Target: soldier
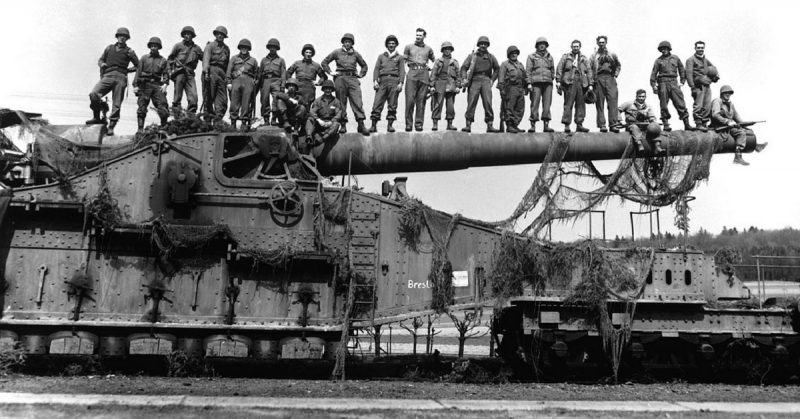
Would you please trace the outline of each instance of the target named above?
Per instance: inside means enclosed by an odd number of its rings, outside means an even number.
[[[377,124],[380,119],[384,104],[388,103],[387,118],[387,132],[394,132],[393,123],[396,119],[396,114],[398,103],[398,97],[403,85],[403,78],[405,74],[404,61],[404,57],[396,52],[396,48],[399,43],[397,38],[393,35],[388,35],[385,41],[385,45],[388,50],[378,56],[375,67],[373,71],[373,80],[374,88],[376,92],[371,117],[372,124],[369,132],[377,132]]]
[[[285,82],[286,93],[280,92],[275,93],[276,102],[275,103],[275,112],[279,123],[285,130],[299,134],[304,129],[306,121],[308,117],[308,104],[300,94],[298,82],[295,78],[290,78]]]
[[[236,128],[236,122],[239,118],[244,121],[241,127],[245,131],[249,129],[251,107],[251,99],[255,93],[255,83],[258,73],[258,63],[255,58],[251,57],[249,53],[251,49],[251,42],[247,39],[242,39],[239,43],[237,47],[240,53],[230,59],[226,74],[227,88],[230,93],[230,114],[231,124],[234,129]]]
[[[553,58],[547,50],[549,43],[545,37],[539,37],[536,41],[535,45],[536,51],[527,57],[526,70],[529,82],[528,89],[531,93],[531,112],[530,117],[531,127],[527,132],[536,132],[535,124],[539,119],[539,106],[541,102],[542,111],[541,118],[543,122],[543,132],[554,132],[554,130],[548,126],[551,119],[550,109],[552,101],[553,80],[556,72]]]
[[[477,43],[478,48],[467,56],[461,68],[463,82],[462,91],[468,90],[468,107],[465,115],[466,125],[461,131],[470,132],[479,97],[481,99],[485,114],[485,121],[487,125],[487,132],[492,133],[500,132],[493,127],[492,93],[491,88],[494,82],[499,77],[499,65],[496,58],[487,50],[490,45],[488,37],[480,36]]]
[[[743,122],[730,98],[734,92],[730,85],[723,85],[720,90],[720,97],[713,100],[710,107],[710,123],[711,127],[719,132],[726,132],[734,139],[736,147],[734,163],[747,166],[749,163],[743,160],[741,152],[745,148],[747,133],[746,129],[740,126]]]
[[[668,132],[672,130],[668,123],[671,116],[668,110],[669,100],[672,100],[673,104],[677,111],[680,119],[684,122],[685,129],[689,131],[694,129],[689,123],[688,111],[686,107],[681,87],[685,82],[685,71],[681,60],[676,56],[671,53],[671,44],[667,41],[663,41],[657,46],[662,55],[655,60],[651,74],[650,81],[654,94],[658,95],[660,103],[661,117],[663,124],[663,130]],[[678,78],[680,78],[680,86],[678,83]]]
[[[310,114],[306,124],[307,143],[313,146],[320,144],[326,140],[333,137],[339,129],[339,125],[344,113],[344,108],[341,102],[333,96],[334,86],[334,82],[330,80],[324,80],[321,86],[323,95],[315,100],[311,107]]]
[[[170,69],[170,77],[174,82],[174,95],[172,104],[172,108],[174,117],[178,117],[181,110],[181,103],[184,91],[186,93],[187,101],[187,111],[190,115],[196,113],[198,105],[198,98],[195,80],[195,71],[199,61],[203,55],[202,49],[192,41],[196,35],[192,26],[185,26],[181,31],[182,41],[175,44],[171,52],[168,57],[168,62]]]
[[[687,75],[687,81],[691,89],[691,93],[694,101],[693,108],[693,113],[695,124],[697,129],[704,132],[708,131],[708,126],[710,117],[711,97],[710,83],[711,84],[719,80],[718,71],[708,59],[704,56],[705,44],[702,40],[695,42],[695,54],[686,60],[685,68]]]
[[[404,49],[404,57],[409,69],[406,77],[405,100],[405,117],[406,125],[405,129],[408,133],[412,128],[412,122],[416,131],[422,131],[423,127],[425,107],[430,79],[429,70],[427,63],[435,60],[433,49],[424,43],[427,32],[421,28],[416,28],[415,43],[407,45]]]
[[[525,108],[525,97],[527,93],[526,88],[528,84],[527,74],[523,65],[517,58],[520,52],[518,48],[512,45],[507,48],[507,59],[500,67],[498,81],[498,89],[500,90],[505,110],[504,116],[508,133],[518,133],[522,131],[517,127],[522,119]]]
[[[151,37],[147,45],[150,50],[149,54],[143,55],[139,61],[133,83],[134,93],[138,98],[137,120],[138,132],[142,132],[149,104],[151,100],[156,108],[162,126],[166,125],[169,114],[166,92],[169,81],[168,64],[167,59],[159,54],[162,44],[159,37]]]
[[[113,136],[113,131],[120,117],[121,104],[124,98],[124,93],[128,83],[127,74],[129,72],[128,65],[132,64],[137,68],[140,62],[134,51],[125,44],[130,38],[130,31],[126,28],[122,27],[117,30],[115,35],[117,42],[106,47],[98,61],[101,79],[94,87],[89,95],[90,105],[93,115],[92,119],[86,121],[86,124],[95,124],[106,123],[99,117],[103,104],[102,98],[112,91],[112,108],[106,135]]]
[[[365,116],[362,103],[362,97],[359,78],[364,77],[368,71],[368,67],[361,54],[354,50],[354,36],[346,32],[341,39],[342,48],[333,50],[320,64],[328,75],[333,75],[328,63],[336,61],[336,75],[333,80],[336,87],[336,97],[340,101],[343,110],[341,118],[340,133],[345,133],[347,118],[346,110],[348,97],[358,125],[357,131],[368,137],[369,132],[364,125]],[[359,65],[361,70],[356,72]]]
[[[230,58],[230,48],[223,42],[228,36],[227,29],[223,26],[218,26],[213,32],[215,40],[207,44],[204,50],[203,57],[203,75],[205,112],[211,116],[220,119],[224,116],[227,108],[226,75],[226,71],[228,67]]]
[[[621,64],[616,54],[609,52],[607,48],[607,36],[601,35],[596,38],[598,49],[590,57],[595,84],[597,119],[597,125],[601,132],[608,132],[606,125],[606,121],[603,109],[606,101],[608,102],[608,125],[612,132],[618,133],[620,125],[618,110],[618,92],[616,79],[621,71]]]
[[[455,97],[461,88],[461,79],[459,75],[459,64],[457,60],[452,58],[453,46],[451,42],[443,42],[441,46],[442,57],[436,59],[433,65],[430,82],[432,93],[431,108],[432,106],[432,131],[438,131],[438,122],[441,118],[442,108],[446,104],[446,111],[445,118],[447,122],[446,130],[456,130],[452,123],[455,116],[454,103]]]
[[[261,115],[265,125],[277,125],[277,116],[273,115],[270,121],[270,115],[271,109],[270,102],[271,96],[274,105],[276,103],[275,94],[283,91],[287,75],[285,60],[276,53],[280,48],[280,41],[274,38],[270,38],[266,46],[269,52],[260,62],[259,74],[259,78],[261,105]]]
[[[312,58],[315,54],[315,50],[313,44],[305,44],[300,52],[304,59],[294,62],[287,70],[286,77],[296,77],[298,84],[299,92],[303,97],[307,104],[313,103],[316,98],[315,82],[319,76],[320,80],[316,85],[327,79],[327,75],[319,63],[313,61]]]
[[[594,81],[590,62],[587,57],[580,53],[581,43],[578,39],[571,42],[571,52],[563,55],[557,67],[556,78],[559,83],[556,93],[565,95],[564,110],[562,117],[562,122],[565,126],[564,133],[570,133],[570,127],[574,105],[575,112],[576,132],[589,132],[582,124],[585,118],[584,89],[593,90]]]
[[[643,152],[644,148],[643,144],[644,134],[643,128],[647,129],[648,125],[656,121],[656,117],[651,107],[645,103],[646,97],[646,92],[643,88],[636,91],[636,97],[634,101],[623,103],[618,109],[619,113],[623,116],[627,125],[626,129],[631,135],[632,140],[637,147],[639,152]],[[655,141],[655,152],[659,154],[663,152],[660,145],[660,141]]]

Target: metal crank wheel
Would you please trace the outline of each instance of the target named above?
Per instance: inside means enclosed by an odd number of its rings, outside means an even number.
[[[278,225],[282,227],[290,227],[298,224],[303,217],[304,212],[303,199],[303,195],[297,184],[291,181],[282,181],[277,183],[272,187],[268,201],[268,205],[270,210],[270,215],[273,221]]]

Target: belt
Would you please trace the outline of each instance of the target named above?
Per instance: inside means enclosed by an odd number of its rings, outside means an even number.
[[[659,75],[658,80],[674,80],[678,77],[676,76],[660,76]]]
[[[491,76],[491,72],[487,72],[483,71],[485,72],[476,72],[472,75],[475,76],[480,76],[478,75],[490,77]]]
[[[355,76],[356,74],[356,72],[355,71],[345,70],[337,70],[337,75],[342,76]]]
[[[399,74],[384,74],[379,76],[381,77],[379,78],[388,77],[399,78]]]
[[[226,70],[226,69],[223,65],[214,63],[211,63],[210,66],[213,67],[217,67],[221,69]]]
[[[409,69],[416,70],[422,69],[426,70],[430,70],[429,69],[426,65],[423,65],[415,63],[408,63],[408,65]]]
[[[265,75],[265,78],[279,78],[280,76],[280,74],[269,74]]]

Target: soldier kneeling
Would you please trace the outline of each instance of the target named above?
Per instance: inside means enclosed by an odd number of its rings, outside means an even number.
[[[658,139],[661,131],[660,126],[655,122],[656,118],[650,106],[645,103],[647,93],[643,88],[636,91],[636,97],[635,101],[623,103],[618,109],[621,115],[623,115],[627,125],[626,129],[631,135],[632,140],[636,145],[639,152],[644,152],[643,141],[646,131],[648,138],[655,138],[654,143],[655,154],[660,154],[664,152],[661,146],[661,141]]]
[[[316,99],[311,107],[310,114],[306,124],[307,141],[310,146],[314,146],[318,145],[337,134],[340,127],[340,122],[343,116],[343,107],[340,101],[333,96],[334,84],[332,80],[325,80],[321,86],[323,95]]]

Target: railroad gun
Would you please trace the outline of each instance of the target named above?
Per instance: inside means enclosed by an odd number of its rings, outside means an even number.
[[[438,309],[434,271],[444,272],[451,292],[446,303],[450,311],[494,305],[492,270],[504,232],[481,223],[426,209],[415,243],[400,236],[408,212],[402,199],[407,195],[402,177],[379,195],[331,184],[324,177],[349,174],[445,170],[543,162],[553,140],[566,134],[469,134],[458,132],[343,135],[304,154],[297,153],[292,137],[274,126],[247,132],[216,132],[148,138],[104,137],[100,126],[64,126],[33,124],[29,113],[0,112],[5,133],[18,124],[28,131],[27,144],[4,145],[0,245],[0,345],[22,344],[30,354],[165,355],[179,349],[193,355],[264,359],[333,358],[346,327],[373,327],[421,316]],[[797,326],[789,309],[719,308],[719,302],[748,300],[751,293],[736,276],[722,272],[711,257],[692,250],[653,250],[651,269],[631,268],[630,272],[642,273],[642,291],[621,292],[608,299],[606,316],[612,329],[628,321],[630,337],[624,349],[641,356],[656,355],[664,340],[683,342],[706,354],[730,339],[749,335],[774,352],[797,355]],[[528,285],[506,299],[496,316],[501,355],[531,361],[531,348],[547,348],[547,362],[575,358],[597,344],[599,326],[587,321],[579,306],[564,303],[580,281],[579,267],[567,280]],[[629,134],[573,133],[564,161],[619,159],[630,145]],[[733,141],[718,141],[718,134],[675,131],[661,142],[669,155],[691,154],[699,146],[717,141],[716,153],[734,152]],[[620,309],[633,297],[639,304],[635,314]],[[756,136],[750,131],[745,152],[756,149]],[[636,157],[654,155],[650,146]]]

